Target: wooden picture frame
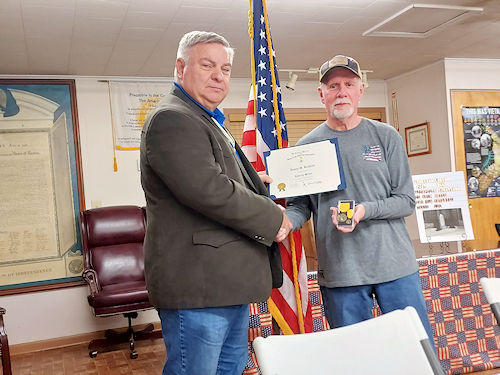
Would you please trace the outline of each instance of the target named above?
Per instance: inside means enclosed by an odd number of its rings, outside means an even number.
[[[430,154],[431,152],[430,126],[429,122],[423,123],[411,126],[405,128],[406,148],[408,157],[418,156],[419,155]]]
[[[0,295],[14,294],[82,285],[83,262],[79,218],[79,212],[85,208],[81,162],[75,80],[66,79],[0,79],[0,167],[3,176],[0,182]]]

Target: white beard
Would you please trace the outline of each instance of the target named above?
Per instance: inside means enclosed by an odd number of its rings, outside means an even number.
[[[347,108],[349,109],[342,110],[338,110],[334,108],[331,111],[332,116],[338,119],[339,120],[344,120],[348,118],[353,115],[354,111],[355,110],[351,107]]]

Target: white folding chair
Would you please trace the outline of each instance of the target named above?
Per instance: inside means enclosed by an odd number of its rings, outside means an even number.
[[[480,283],[485,294],[486,298],[497,321],[497,324],[500,325],[500,278],[488,278],[484,277],[480,279]]]
[[[408,307],[403,310],[397,310],[363,322],[344,327],[321,332],[292,335],[276,335],[265,338],[257,337],[252,343],[263,375],[293,375],[316,374],[355,375],[445,375],[418,315],[413,307]]]

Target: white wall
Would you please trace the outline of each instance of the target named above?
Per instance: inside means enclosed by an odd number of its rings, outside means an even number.
[[[103,318],[94,317],[91,309],[87,302],[88,287],[74,287],[50,291],[4,296],[0,297],[0,305],[7,310],[4,319],[10,345],[29,342],[34,342],[92,332],[113,328],[125,327],[128,321],[122,316],[115,316]],[[143,324],[158,321],[156,310],[150,310],[140,313],[134,324]]]
[[[405,128],[414,125],[426,122],[430,122],[430,134],[432,149],[432,153],[408,158],[412,174],[433,173],[450,171],[450,155],[448,137],[448,126],[446,106],[446,96],[444,70],[444,61],[436,63],[391,79],[387,80],[387,98],[391,101],[392,93],[396,93],[399,123],[399,131],[405,143]],[[414,214],[406,219],[408,230],[418,256],[429,253],[420,243],[416,215]],[[389,109],[389,118],[391,121],[393,114],[392,104]]]
[[[405,139],[404,129],[409,126],[429,121],[432,153],[409,158],[412,174],[445,172],[455,170],[453,128],[450,89],[500,90],[500,60],[486,59],[445,59],[438,62],[387,80],[387,99],[390,104],[392,92],[396,92],[401,136]],[[418,257],[427,252],[432,252],[429,244],[420,244],[418,237],[418,229],[415,214],[407,218],[407,225]],[[450,243],[450,249],[444,250],[453,252],[457,251],[457,243]],[[389,119],[392,119],[392,105],[389,105]],[[439,243],[433,246],[439,248]],[[444,249],[437,249],[438,252]]]
[[[103,206],[130,204],[144,205],[145,201],[140,184],[140,176],[137,167],[137,161],[139,157],[139,151],[116,151],[118,170],[114,173],[112,125],[109,105],[108,84],[91,78],[76,79],[76,86],[83,174],[86,208],[92,208],[92,201],[100,201]]]
[[[450,170],[450,155],[448,141],[448,130],[444,65],[443,60],[439,62],[406,74],[387,80],[387,87],[388,97],[396,92],[400,132],[401,137],[405,140],[405,128],[414,125],[426,122],[430,122],[430,136],[433,153],[409,158],[412,174],[445,172]],[[392,105],[389,111],[392,120]]]
[[[456,89],[496,90],[500,90],[500,59],[470,59],[444,58],[446,86],[447,90]]]
[[[453,130],[451,95],[451,90],[486,90],[484,91],[500,90],[500,60],[496,59],[457,59],[448,58],[444,60],[445,70],[445,81],[447,96],[447,106],[449,133],[450,152],[453,170],[455,169],[454,151]]]
[[[97,82],[105,77],[38,77],[15,77],[18,78],[75,78],[76,87],[83,175],[86,207],[91,208],[92,202],[100,201],[103,206],[127,204],[144,205],[145,201],[140,184],[140,175],[137,169],[138,151],[116,151],[118,171],[113,171],[113,145],[107,83]],[[64,289],[0,297],[0,306],[6,307],[7,313],[5,319],[11,345],[44,340],[126,326],[126,319],[121,316],[102,318],[95,318],[87,302],[88,287],[75,287]],[[317,81],[298,81],[295,92],[283,89],[283,101],[285,107],[313,108],[322,106],[317,91]],[[229,97],[221,104],[221,108],[247,108],[250,81],[243,79],[232,79]],[[386,107],[385,83],[381,81],[372,81],[360,105],[366,107]],[[141,324],[158,320],[156,312],[152,310],[141,314],[135,323]]]

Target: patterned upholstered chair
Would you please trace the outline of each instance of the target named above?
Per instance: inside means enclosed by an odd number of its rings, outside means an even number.
[[[132,324],[132,319],[137,317],[139,311],[153,308],[148,299],[144,275],[144,267],[143,244],[146,222],[144,209],[137,206],[113,206],[86,210],[80,213],[83,250],[85,270],[83,276],[90,289],[88,297],[88,302],[93,309],[95,316],[101,317],[119,314],[123,314],[128,320],[128,329],[124,332],[119,332],[112,330],[107,330],[104,338],[92,340],[89,344],[89,357],[95,357],[99,351],[106,347],[110,350],[120,342],[129,342],[130,358],[137,358],[134,342],[140,339],[152,339],[161,337],[161,331],[153,331],[153,324],[149,324],[141,331],[134,331]]]
[[[0,348],[2,367],[2,371],[3,375],[12,375],[11,365],[10,360],[10,354],[9,350],[8,339],[5,329],[4,325],[3,316],[5,314],[6,310],[0,307]]]

